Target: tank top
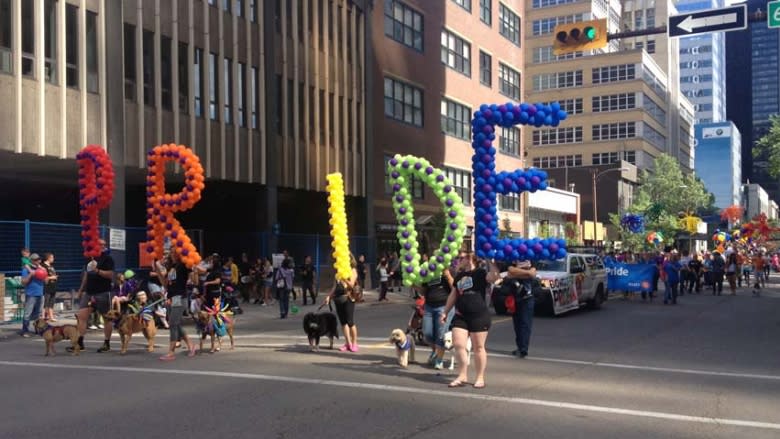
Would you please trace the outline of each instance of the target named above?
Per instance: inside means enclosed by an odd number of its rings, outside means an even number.
[[[485,297],[487,286],[487,271],[482,268],[478,268],[472,271],[462,272],[457,275],[455,279],[455,284],[458,289],[458,296],[456,304],[456,310],[462,315],[470,315],[488,312]]]
[[[443,274],[440,278],[429,282],[425,286],[425,291],[424,293],[426,304],[435,307],[444,306],[450,293],[450,287],[447,279]]]
[[[346,290],[342,283],[337,281],[336,286],[334,290],[334,297],[338,297],[346,295]]]

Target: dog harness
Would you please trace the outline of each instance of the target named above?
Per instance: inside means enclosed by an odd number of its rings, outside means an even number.
[[[46,331],[51,330],[52,330],[52,334],[55,338],[56,337],[58,333],[62,338],[66,338],[64,332],[64,330],[65,326],[52,326],[48,324],[47,323],[47,327],[43,329],[43,330],[39,332],[36,330],[36,335],[43,335]]]
[[[411,341],[411,337],[407,337],[405,343],[401,344],[397,342],[395,344],[397,348],[403,351],[407,351],[411,349],[412,344]]]

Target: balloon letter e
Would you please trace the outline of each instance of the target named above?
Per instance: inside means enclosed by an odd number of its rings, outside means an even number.
[[[171,144],[158,146],[149,151],[147,164],[148,168],[147,183],[147,234],[146,251],[154,255],[155,259],[162,259],[164,252],[165,239],[170,239],[172,250],[177,252],[187,267],[191,268],[201,262],[201,257],[185,231],[174,217],[174,213],[190,209],[200,200],[202,191],[205,187],[204,182],[204,171],[197,155],[190,149],[182,145]],[[167,161],[177,161],[184,168],[185,184],[183,191],[173,195],[165,192],[165,170]]]
[[[547,174],[543,171],[535,169],[495,172],[495,158],[496,150],[493,146],[496,125],[508,128],[518,124],[556,127],[567,117],[566,113],[556,101],[549,105],[523,103],[519,105],[509,103],[501,105],[481,105],[479,110],[474,113],[472,123],[474,155],[472,161],[474,179],[474,199],[476,235],[475,251],[479,257],[506,261],[527,260],[559,259],[566,256],[565,241],[561,239],[498,239],[498,219],[496,207],[497,194],[506,195],[512,193],[533,192],[547,189]]]
[[[440,277],[444,269],[450,264],[454,254],[459,253],[466,230],[463,202],[453,186],[441,170],[432,167],[428,161],[422,158],[397,155],[388,161],[389,182],[392,186],[392,201],[399,226],[397,234],[401,247],[400,260],[403,266],[402,273],[404,286],[422,285]],[[431,188],[442,204],[445,221],[445,228],[439,248],[434,251],[429,261],[421,264],[414,218],[413,197],[409,189],[413,176]]]
[[[101,252],[97,244],[99,237],[99,222],[98,215],[99,211],[109,206],[113,197],[114,187],[114,174],[112,162],[108,154],[102,147],[95,145],[88,145],[79,152],[76,157],[79,168],[78,176],[80,213],[82,230],[82,243],[85,257],[99,257]]]

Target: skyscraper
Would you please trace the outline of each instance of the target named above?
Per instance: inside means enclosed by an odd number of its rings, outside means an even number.
[[[725,50],[725,33],[720,32],[705,34],[700,34],[680,39],[680,87],[683,93],[694,104],[695,120],[697,124],[723,121],[726,117],[726,107],[725,84],[726,79]],[[720,8],[725,7],[725,0],[676,0],[676,8],[681,12]]]
[[[780,112],[780,31],[767,28],[766,21],[750,23],[747,31],[730,32],[726,34],[727,62],[727,117],[734,122],[742,134],[742,172],[745,179],[761,185],[769,194],[773,200],[780,200],[780,182],[775,178],[770,178],[767,172],[767,157],[754,158],[752,153],[755,142],[768,132],[770,125],[769,116]],[[766,9],[766,0],[748,0],[748,13]]]

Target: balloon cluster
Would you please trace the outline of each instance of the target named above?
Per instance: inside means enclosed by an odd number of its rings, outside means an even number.
[[[696,233],[698,230],[698,226],[701,221],[701,218],[688,214],[680,220],[682,227],[689,233]]]
[[[331,231],[334,261],[334,267],[336,271],[336,278],[340,280],[348,280],[351,278],[352,270],[350,257],[347,221],[345,206],[345,198],[343,177],[341,173],[333,173],[326,176],[328,196]]]
[[[647,236],[646,239],[649,244],[657,245],[663,243],[664,239],[663,234],[659,231],[650,231]]]
[[[101,250],[97,243],[99,239],[99,223],[98,212],[110,205],[114,191],[114,173],[112,161],[106,151],[102,147],[95,145],[87,145],[76,156],[79,169],[78,175],[79,197],[79,207],[81,220],[83,253],[85,257],[100,257]]]
[[[642,215],[627,213],[622,216],[620,223],[622,227],[632,233],[638,234],[639,233],[643,233],[645,229],[644,219]]]
[[[754,217],[751,222],[744,224],[740,230],[742,237],[749,240],[764,241],[771,239],[775,233],[780,232],[780,228],[777,228],[770,225],[766,215],[762,213]]]
[[[497,195],[545,190],[548,186],[547,175],[544,171],[535,169],[495,172],[495,162],[496,148],[492,145],[496,138],[495,126],[509,127],[520,124],[532,125],[536,127],[547,126],[556,126],[568,116],[556,102],[549,105],[523,103],[518,105],[511,103],[500,105],[482,105],[474,114],[472,125],[474,154],[472,158],[472,165],[475,187],[474,203],[476,232],[476,252],[479,257],[506,261],[523,260],[560,259],[566,256],[566,244],[564,239],[499,239],[497,204]]]
[[[400,260],[402,264],[402,274],[404,285],[408,286],[417,285],[439,278],[444,270],[451,262],[454,254],[460,251],[466,228],[463,202],[452,184],[442,171],[434,167],[425,159],[412,156],[403,156],[397,155],[388,162],[388,170],[392,187],[392,202],[399,225],[397,236],[401,245]],[[412,203],[413,198],[409,189],[413,175],[430,187],[441,202],[446,220],[446,228],[439,247],[427,263],[421,264],[421,258],[418,249],[417,232],[415,227],[414,210]]]
[[[726,233],[719,230],[719,229],[713,234],[712,238],[713,242],[718,243],[722,243],[726,241],[730,241],[731,240],[731,236]]]
[[[739,205],[732,205],[725,208],[721,211],[721,219],[729,222],[734,223],[742,219],[744,212],[744,208]]]
[[[174,213],[185,211],[191,208],[200,200],[202,191],[205,187],[204,180],[204,170],[197,155],[190,149],[183,145],[170,144],[157,146],[148,153],[147,162],[148,172],[146,184],[147,188],[147,234],[146,251],[158,259],[163,258],[166,237],[172,244],[172,249],[178,253],[187,267],[191,268],[201,262],[201,257],[191,240],[174,216]],[[170,161],[176,161],[183,167],[185,179],[185,186],[181,192],[176,194],[167,194],[165,188],[165,174],[166,164]]]

